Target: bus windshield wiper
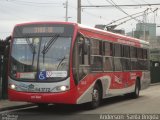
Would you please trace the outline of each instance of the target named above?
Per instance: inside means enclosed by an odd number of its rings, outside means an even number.
[[[63,57],[59,59],[58,58],[59,63],[57,67],[57,71],[58,70],[60,66],[65,59],[67,59],[65,56]]]
[[[32,53],[33,54],[32,59],[32,67],[34,63],[35,53],[36,55],[35,46],[32,44],[34,43],[30,43],[32,42],[28,39],[30,38],[26,38],[26,41],[29,46]]]
[[[41,52],[42,54],[46,54],[48,51],[52,46],[55,42],[59,36],[58,34],[54,35],[49,41],[50,42],[47,42],[44,46],[43,50]]]
[[[55,34],[44,46],[42,51],[41,52],[43,55],[43,64],[44,62],[45,55],[56,41],[58,39],[59,35],[60,34]]]

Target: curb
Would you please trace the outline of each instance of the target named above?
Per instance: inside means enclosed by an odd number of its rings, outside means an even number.
[[[150,86],[160,85],[160,82],[156,83],[151,83]]]
[[[35,104],[26,104],[22,105],[12,106],[1,108],[0,107],[0,112],[8,110],[18,109],[28,107],[35,106]]]

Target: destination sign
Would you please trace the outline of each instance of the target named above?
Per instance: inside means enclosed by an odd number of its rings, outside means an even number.
[[[74,30],[74,26],[70,24],[25,24],[27,25],[23,24],[25,25],[20,25],[15,27],[13,33],[13,37],[23,38],[24,37],[36,37],[43,36],[41,37],[54,36],[56,34],[60,35],[61,36],[71,37],[73,34]]]
[[[30,34],[33,33],[31,34],[36,33],[64,33],[64,27],[23,27],[22,33],[25,34]]]

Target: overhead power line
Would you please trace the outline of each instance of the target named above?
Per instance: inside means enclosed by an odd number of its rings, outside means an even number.
[[[126,20],[122,22],[117,25],[118,26],[122,24],[127,22],[128,21],[132,19],[127,19],[129,20]],[[158,10],[158,8],[155,9],[155,10],[147,13],[145,14],[149,14],[154,12]],[[135,18],[138,17],[145,15],[143,14],[141,15],[135,16]]]
[[[115,7],[122,12],[127,15],[130,15],[122,9],[112,0],[108,1],[110,0],[106,0],[106,1]],[[111,1],[111,2],[110,3],[110,1]]]
[[[110,0],[105,0],[112,5],[125,14],[128,15],[128,16],[136,21],[141,22],[141,21],[135,18],[134,18],[126,12],[120,7],[112,0],[108,1]]]
[[[123,17],[113,21],[107,24],[108,25],[110,25],[117,22],[127,18],[130,16],[126,16],[127,17]],[[130,15],[131,16],[134,17],[132,16],[137,15],[143,13],[148,10],[148,8],[144,11],[135,13]]]
[[[112,25],[113,27],[113,29],[120,25],[121,25],[133,19],[131,18],[128,19],[124,21],[119,23],[120,24]],[[147,14],[153,13],[154,12],[158,10],[158,8],[156,8],[156,9],[150,12],[146,13]],[[136,18],[144,15],[145,14],[139,14],[141,15],[137,15],[132,18]],[[105,30],[107,27],[111,27],[109,25],[111,24],[107,24]],[[149,11],[147,10],[143,11],[145,12]]]
[[[107,21],[107,18],[103,17],[99,15],[97,15],[93,13],[89,12],[84,9],[82,9],[82,12],[93,17],[104,20],[105,21]],[[78,10],[77,9],[77,7],[71,6],[73,5],[68,5],[70,9]]]
[[[23,3],[36,4],[61,4],[59,3],[47,2],[34,2],[21,0],[5,0],[9,2],[14,2],[14,1]]]
[[[124,5],[120,4],[122,5],[117,5],[117,6],[122,7],[134,7],[141,6],[139,7],[148,6],[156,6],[160,5],[160,3],[156,3],[154,4],[125,4],[127,5],[123,4]],[[85,8],[103,8],[101,7],[105,8],[109,8],[116,7],[112,5],[83,5],[80,7]]]

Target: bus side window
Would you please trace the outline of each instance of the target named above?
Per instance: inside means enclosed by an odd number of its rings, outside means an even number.
[[[103,60],[102,53],[105,51],[101,49],[104,47],[102,45],[102,41],[97,39],[92,39],[91,42],[91,71],[97,72],[98,71],[103,71]]]
[[[103,63],[104,61],[103,66],[103,70],[106,71],[113,71],[113,44],[109,42],[105,41],[104,43],[103,41]]]
[[[123,67],[122,64],[121,60],[122,54],[122,45],[118,44],[114,44],[114,70],[117,71],[122,71],[123,68],[121,67]]]
[[[79,62],[80,65],[89,65],[90,63],[89,64],[90,59],[89,61],[90,49],[90,43],[89,39],[81,37],[80,36],[78,44],[79,58],[80,61]]]

